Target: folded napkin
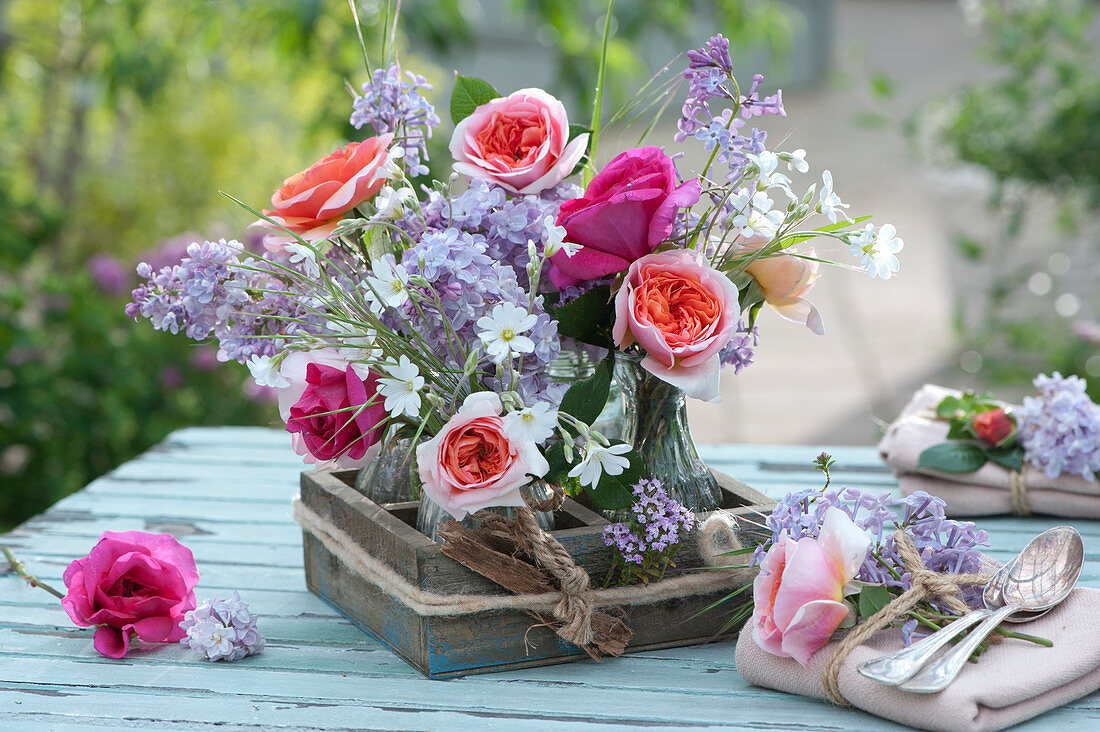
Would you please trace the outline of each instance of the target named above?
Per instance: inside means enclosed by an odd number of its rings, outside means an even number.
[[[967,664],[955,681],[942,692],[931,694],[910,693],[871,680],[859,674],[857,667],[863,662],[901,649],[900,630],[890,628],[875,635],[869,643],[855,648],[841,668],[838,687],[851,705],[893,721],[928,730],[948,732],[1004,729],[1100,689],[1100,639],[1093,630],[1100,607],[1100,590],[1076,588],[1063,603],[1041,618],[1012,628],[1052,640],[1055,646],[1049,648],[1010,638],[984,652],[977,664]],[[793,659],[774,656],[761,649],[752,637],[752,627],[747,625],[739,635],[736,650],[736,666],[743,679],[755,685],[824,700],[821,673],[837,642],[831,642],[812,656],[806,670]]]
[[[947,441],[948,422],[934,418],[935,408],[944,397],[951,395],[959,396],[959,392],[932,385],[925,385],[916,393],[897,419],[888,429],[878,448],[883,459],[897,474],[899,486],[906,495],[921,489],[946,501],[948,516],[975,516],[1014,513],[1035,513],[1078,518],[1100,519],[1100,483],[1086,480],[1078,475],[1062,475],[1050,480],[1044,473],[1026,464],[1021,474],[1022,488],[1018,485],[1016,507],[1013,498],[1012,471],[990,461],[973,473],[955,474],[916,468],[923,449]]]

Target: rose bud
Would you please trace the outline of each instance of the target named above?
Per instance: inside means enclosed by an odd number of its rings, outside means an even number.
[[[998,445],[1016,430],[1016,425],[1012,417],[1007,414],[1004,409],[998,408],[993,410],[982,412],[976,415],[973,423],[975,431],[981,440],[991,445]]]

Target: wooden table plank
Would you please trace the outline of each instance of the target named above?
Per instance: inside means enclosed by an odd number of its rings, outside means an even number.
[[[300,460],[290,452],[285,431],[251,428],[195,428],[179,431],[148,453],[110,473],[3,537],[37,574],[56,584],[70,559],[87,553],[103,530],[170,530],[194,551],[202,577],[199,596],[239,589],[260,618],[270,646],[261,656],[230,664],[202,663],[179,646],[144,650],[119,661],[102,658],[92,650],[90,630],[75,628],[55,600],[9,573],[0,575],[0,727],[46,726],[57,730],[203,728],[233,729],[280,728],[332,730],[370,728],[593,730],[641,726],[651,729],[714,727],[726,729],[884,730],[901,728],[871,716],[749,686],[735,672],[731,642],[642,653],[597,664],[589,661],[439,682],[425,679],[304,589],[300,532],[290,519],[289,501],[297,492]],[[871,447],[701,446],[708,462],[776,498],[787,490],[821,485],[821,476],[810,463],[824,449],[838,459],[833,484],[896,491],[896,484]],[[1008,558],[1036,532],[1064,521],[1056,519],[998,517],[979,522],[991,535],[993,557]],[[1100,724],[1100,695],[1094,695],[1023,726],[1022,730],[1091,729]],[[1100,587],[1100,522],[1080,521],[1088,552],[1083,583]]]

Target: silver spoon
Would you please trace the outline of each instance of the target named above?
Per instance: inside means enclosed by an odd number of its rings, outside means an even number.
[[[1084,557],[1083,543],[1078,532],[1071,526],[1059,526],[1044,532],[1034,539],[1009,566],[999,589],[1005,605],[988,615],[966,638],[947,654],[924,669],[910,680],[898,687],[904,690],[920,693],[933,693],[943,690],[957,676],[979,644],[1003,621],[1022,611],[1031,612],[1047,611],[1066,598],[1076,583],[1082,569]],[[997,603],[997,597],[989,597],[991,603]]]
[[[943,647],[949,643],[968,628],[990,616],[993,612],[1004,605],[1001,595],[1001,586],[1015,559],[998,570],[988,582],[983,592],[985,607],[974,610],[952,622],[930,635],[895,653],[870,660],[859,665],[858,670],[862,675],[884,684],[893,686],[901,684],[915,675],[923,665]]]

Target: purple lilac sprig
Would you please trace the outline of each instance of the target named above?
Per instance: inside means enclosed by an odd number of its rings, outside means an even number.
[[[673,559],[685,537],[695,524],[694,513],[669,496],[661,481],[643,479],[633,487],[634,501],[631,521],[611,524],[605,527],[603,534],[604,544],[612,548],[613,562],[605,584],[630,584],[638,582],[646,583],[659,580],[670,566],[675,567]]]
[[[368,124],[378,134],[395,133],[396,141],[404,148],[404,162],[408,177],[415,177],[430,172],[423,163],[428,161],[427,142],[432,136],[432,129],[442,123],[433,106],[422,93],[434,90],[424,77],[407,70],[403,79],[399,65],[394,64],[384,69],[376,68],[370,80],[362,85],[362,96],[355,97],[350,122],[357,130]]]
[[[1100,407],[1091,401],[1086,392],[1086,382],[1076,376],[1064,377],[1056,371],[1050,376],[1040,374],[1032,381],[1039,394],[1032,397],[1025,397],[1022,406],[1014,412],[1018,422],[1018,439],[1024,448],[1027,461],[1052,479],[1064,473],[1079,475],[1088,480],[1095,480],[1095,473],[1100,470]]]
[[[739,321],[737,330],[729,342],[722,350],[719,355],[722,366],[732,366],[736,375],[740,374],[745,368],[753,363],[756,349],[759,345],[759,332],[756,326],[749,327],[746,318],[742,317]]]
[[[248,606],[240,598],[235,590],[229,598],[212,600],[207,599],[195,609],[187,612],[180,626],[185,633],[180,643],[207,660],[214,661],[222,660],[233,661],[259,653],[265,648],[265,640],[257,627],[258,616],[249,612]]]
[[[871,535],[872,545],[855,579],[904,591],[910,588],[909,574],[902,565],[893,540],[894,530],[904,528],[908,531],[926,567],[933,571],[949,573],[978,573],[982,564],[981,546],[988,546],[988,535],[972,523],[945,518],[945,501],[920,490],[902,499],[894,499],[889,492],[873,493],[847,487],[840,489],[806,489],[789,493],[781,499],[765,522],[772,536],[755,550],[752,565],[758,565],[770,547],[784,532],[793,540],[818,536],[825,514],[830,507],[836,507],[848,514],[859,527]],[[980,590],[965,587],[961,594],[964,601],[973,606],[980,604]],[[901,510],[901,518],[894,510]]]

